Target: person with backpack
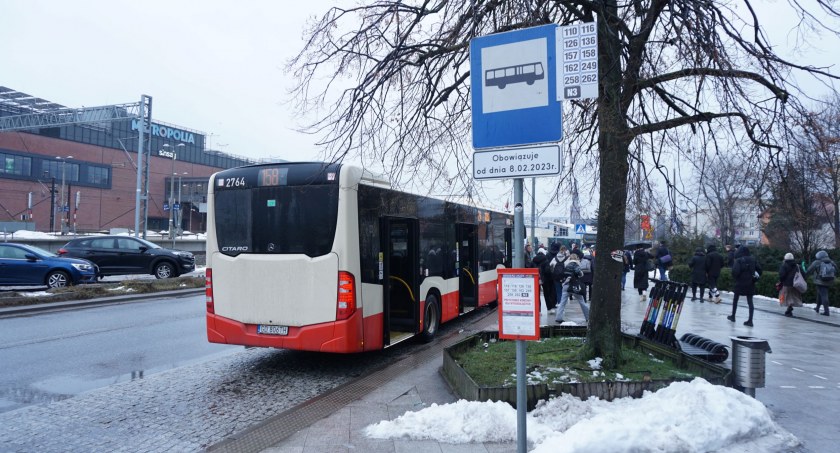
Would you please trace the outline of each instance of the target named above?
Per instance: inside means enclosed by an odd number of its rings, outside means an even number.
[[[690,260],[688,265],[691,271],[691,293],[692,291],[691,301],[696,301],[696,292],[698,285],[700,288],[700,302],[703,303],[707,277],[705,266],[705,254],[703,248],[699,247],[696,248],[694,256]]]
[[[666,242],[664,240],[660,242],[659,246],[656,251],[656,263],[658,268],[661,281],[667,281],[668,277],[666,271],[670,269],[673,265],[673,261],[669,250],[668,250]]]
[[[734,282],[734,293],[732,307],[732,314],[726,318],[731,322],[735,322],[735,316],[737,309],[739,297],[742,295],[746,297],[748,305],[748,320],[743,323],[746,326],[753,327],[753,315],[754,311],[753,296],[755,292],[755,283],[763,272],[758,262],[750,254],[749,249],[745,246],[740,246],[735,253],[734,263],[732,269],[732,274]]]
[[[821,314],[825,316],[829,316],[829,306],[828,291],[829,287],[833,286],[837,273],[837,265],[830,258],[826,251],[821,250],[816,253],[816,259],[808,268],[805,273],[805,277],[814,273],[814,283],[817,289],[817,298],[815,311],[820,314],[820,307],[823,306],[825,310]]]
[[[716,245],[711,244],[707,247],[707,251],[704,263],[707,283],[709,290],[708,296],[710,301],[720,305],[720,293],[717,287],[717,282],[724,264],[724,258],[717,250]]]
[[[555,317],[555,322],[561,325],[564,321],[565,309],[570,298],[574,299],[576,294],[575,288],[580,288],[583,284],[579,281],[583,277],[583,273],[580,267],[580,259],[576,253],[571,253],[566,260],[564,265],[558,261],[552,269],[553,274],[555,278],[556,292],[560,295]],[[589,308],[582,300],[578,300],[586,321],[588,322],[589,316]]]
[[[793,308],[802,306],[802,295],[794,286],[794,279],[800,271],[800,269],[796,262],[792,253],[786,253],[783,261],[778,272],[779,279],[779,283],[781,287],[779,294],[780,305],[788,307],[784,314],[787,317],[793,317]]]

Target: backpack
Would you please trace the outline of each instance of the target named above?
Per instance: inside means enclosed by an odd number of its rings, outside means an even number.
[[[581,270],[585,273],[591,273],[591,260],[585,258],[581,260],[580,265]]]
[[[836,270],[834,265],[830,262],[822,261],[818,271],[818,275],[821,280],[827,281],[831,281],[835,279],[836,274]]]
[[[564,279],[566,275],[565,268],[565,260],[561,260],[556,256],[549,262],[549,267],[552,279],[557,281]]]

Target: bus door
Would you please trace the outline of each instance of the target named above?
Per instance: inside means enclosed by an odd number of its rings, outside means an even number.
[[[472,224],[462,224],[458,223],[456,227],[457,250],[456,263],[456,268],[459,279],[459,306],[461,313],[469,312],[477,307],[478,299],[479,276],[476,225]]]
[[[384,317],[383,340],[385,345],[390,345],[411,337],[419,331],[419,294],[418,223],[417,219],[392,217],[382,217],[380,221],[381,245],[382,254],[383,310]]]

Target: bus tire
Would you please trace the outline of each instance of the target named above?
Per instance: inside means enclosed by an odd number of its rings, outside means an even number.
[[[430,292],[427,296],[425,301],[424,316],[424,323],[421,338],[423,342],[430,342],[435,338],[440,326],[440,304],[438,295],[434,292]]]

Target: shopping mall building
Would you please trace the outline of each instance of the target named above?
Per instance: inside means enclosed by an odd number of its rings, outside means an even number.
[[[38,231],[87,232],[134,228],[138,172],[138,119],[126,118],[91,124],[79,124],[0,132],[0,234],[9,229],[29,229]],[[148,202],[139,216],[141,231],[145,222],[148,231],[169,230],[170,213],[182,231],[203,232],[206,227],[205,210],[208,178],[218,170],[254,163],[246,159],[209,149],[206,133],[153,120],[150,134],[145,135],[144,167],[148,168],[140,180],[148,180]],[[65,107],[0,85],[0,118],[44,112],[59,111]],[[170,211],[170,198],[175,209]]]

